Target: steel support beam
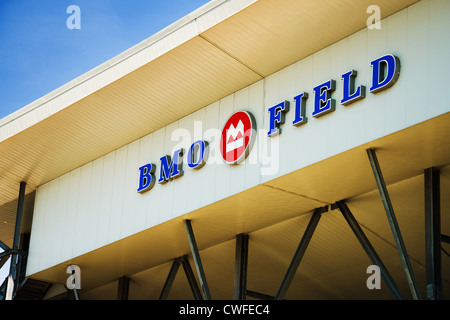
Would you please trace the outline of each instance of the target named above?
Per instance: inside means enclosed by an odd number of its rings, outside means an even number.
[[[190,220],[185,220],[185,227],[187,232],[189,243],[193,257],[197,272],[200,284],[201,289],[203,294],[203,298],[206,300],[211,300],[211,296],[209,290],[199,252],[197,244],[195,238],[191,222]]]
[[[235,262],[234,279],[234,283],[233,300],[245,300],[246,298],[247,275],[248,257],[248,248],[249,236],[246,234],[240,234],[236,236],[236,245]]]
[[[7,251],[11,249],[5,244],[5,243],[0,240],[0,247],[3,251]]]
[[[20,236],[21,226],[22,224],[23,210],[25,194],[26,184],[25,182],[21,182],[20,185],[18,202],[17,211],[16,217],[15,228],[13,243],[13,249],[19,250]]]
[[[434,168],[429,168],[424,171],[425,206],[425,241],[426,263],[426,288],[427,298],[431,300],[442,300],[442,286],[441,243],[440,200],[440,173],[438,169]]]
[[[10,250],[11,250],[5,243],[0,240],[0,247],[3,251],[4,252],[0,253],[0,268],[4,267],[3,266],[9,258]]]
[[[450,236],[449,236],[442,234],[441,235],[441,241],[443,242],[450,243]]]
[[[163,287],[162,291],[160,295],[159,300],[165,300],[167,297],[169,293],[177,273],[180,265],[180,259],[178,258],[173,261],[173,262],[170,270],[165,283]]]
[[[294,277],[300,263],[306,250],[312,236],[320,219],[322,213],[328,211],[328,205],[320,208],[315,209],[307,227],[296,251],[279,289],[275,297],[275,300],[282,300],[285,296]]]
[[[25,194],[26,184],[25,182],[20,182],[18,202],[16,216],[15,227],[12,251],[18,251],[19,249],[21,228],[22,224],[23,210]],[[20,262],[19,258],[19,254],[15,253],[11,255],[11,260],[10,275],[14,281],[14,287],[12,290],[13,296],[18,284],[18,265]],[[8,281],[8,285],[12,284]]]
[[[126,276],[123,276],[118,279],[117,301],[118,300],[128,300],[130,278]]]
[[[375,151],[374,149],[367,149],[366,152],[367,152],[372,169],[376,182],[388,219],[400,257],[413,299],[416,300],[420,299],[420,294],[410,262],[404,242],[398,225],[391,201],[389,195]]]
[[[2,268],[5,263],[6,263],[9,258],[9,255],[6,255],[0,258],[0,268]]]
[[[253,291],[250,290],[246,290],[246,294],[251,297],[254,298],[262,300],[274,300],[274,297],[269,295]]]
[[[27,253],[21,250],[16,250],[10,249],[10,250],[0,253],[0,268],[3,267],[3,266],[10,257],[16,255],[17,257],[17,259],[23,259],[26,254]],[[16,272],[20,271],[17,268],[16,267]]]
[[[390,274],[368,239],[361,228],[348,207],[344,201],[339,201],[332,205],[332,209],[338,208],[342,214],[357,238],[366,253],[369,257],[373,264],[378,266],[380,269],[381,275],[385,283],[395,299],[401,300],[403,297],[398,287]]]
[[[76,300],[81,300],[81,294],[79,289],[74,288],[73,291],[75,299]]]
[[[181,262],[191,289],[194,296],[195,300],[202,300],[202,294],[199,287],[188,259],[186,255],[181,258]]]
[[[0,258],[9,257],[9,255],[11,255],[12,250],[7,250],[9,251],[5,251],[1,253],[0,254]]]

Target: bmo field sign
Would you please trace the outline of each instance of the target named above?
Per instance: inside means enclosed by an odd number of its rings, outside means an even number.
[[[256,138],[256,124],[254,116],[250,112],[241,110],[234,113],[229,117],[220,133],[220,141],[219,148],[222,159],[228,164],[237,164],[242,162],[249,154]],[[181,148],[174,151],[173,155],[165,155],[160,158],[159,179],[155,178],[156,164],[148,163],[139,168],[139,186],[137,191],[142,193],[151,189],[156,182],[163,184],[176,178],[183,176],[183,157],[185,150]],[[368,93],[376,94],[394,85],[399,77],[400,73],[400,61],[398,57],[391,54],[387,54],[370,62],[372,70],[371,85]],[[312,116],[318,118],[326,114],[331,113],[336,110],[336,101],[332,96],[336,88],[336,80],[330,79],[313,87],[314,95],[312,103]],[[340,105],[347,106],[359,100],[366,98],[366,86],[357,84],[357,70],[351,70],[342,74],[342,88]],[[281,126],[285,124],[285,114],[290,110],[290,101],[286,100],[268,108],[268,126],[267,137],[271,137],[281,133]],[[203,140],[193,142],[188,150],[187,157],[187,166],[192,169],[200,169],[205,163],[209,152],[208,147],[208,142]],[[307,123],[306,110],[306,101],[310,95],[306,92],[302,92],[293,98],[294,102],[294,121],[290,124],[298,127]]]

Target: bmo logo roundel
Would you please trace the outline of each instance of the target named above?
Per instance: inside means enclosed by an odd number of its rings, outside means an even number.
[[[246,111],[238,111],[233,114],[230,117],[227,121],[221,133],[220,150],[223,159],[226,163],[233,164],[237,164],[244,160],[248,155],[254,142],[256,134],[256,123],[252,114]]]

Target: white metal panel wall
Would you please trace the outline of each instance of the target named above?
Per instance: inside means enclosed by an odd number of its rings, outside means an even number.
[[[95,249],[237,193],[375,139],[450,111],[449,102],[442,96],[448,84],[450,45],[448,37],[443,36],[450,28],[450,6],[447,0],[433,0],[420,2],[382,21],[380,30],[363,30],[266,78],[153,133],[37,188],[27,273],[31,274]],[[201,138],[211,143],[210,161],[201,170],[193,170],[184,165],[184,176],[163,185],[156,184],[152,190],[142,194],[136,192],[138,185],[138,167],[149,162],[157,164],[156,178],[159,178],[159,158],[166,154],[172,154],[174,148],[182,146],[187,150],[192,142]],[[245,164],[237,166],[216,163],[218,152],[214,136],[232,113],[240,108],[251,111],[256,119],[259,136],[251,153]],[[389,53],[399,56],[402,65],[400,79],[391,89],[375,94],[368,93],[371,80],[370,61]],[[336,111],[317,119],[311,116],[314,95],[312,87],[330,79],[336,80],[336,90],[332,96],[336,101]],[[366,98],[345,107],[339,104],[342,94],[341,75],[353,68],[358,72],[356,83],[367,86]],[[268,108],[284,100],[291,101],[291,110],[287,115],[282,135],[267,138]],[[308,123],[299,127],[290,126],[294,117],[293,97],[303,91],[308,92],[307,111]],[[272,155],[272,163],[267,164],[264,155]]]
[[[266,124],[269,117],[267,108],[287,99],[291,101],[291,110],[293,103],[293,97],[303,91],[308,92],[307,109],[308,123],[299,127],[283,125],[283,133],[270,139],[272,143],[279,143],[280,155],[279,176],[314,163],[373,140],[439,115],[450,111],[450,104],[442,98],[442,93],[446,91],[450,66],[446,60],[450,52],[450,40],[442,35],[445,30],[449,30],[450,22],[445,15],[450,13],[450,2],[436,0],[420,2],[382,21],[380,30],[362,30],[266,78],[265,103],[266,108],[264,118]],[[401,73],[398,81],[392,88],[375,94],[368,93],[371,82],[371,72],[370,61],[389,53],[397,55],[401,62]],[[336,101],[336,111],[317,119],[311,116],[314,96],[313,87],[330,79],[336,79],[336,90],[332,96]],[[357,70],[356,85],[366,85],[366,98],[345,107],[339,104],[342,94],[342,84],[341,75],[351,69]],[[292,123],[294,115],[292,110],[286,114],[286,124]],[[272,180],[272,176],[262,175],[262,182]]]

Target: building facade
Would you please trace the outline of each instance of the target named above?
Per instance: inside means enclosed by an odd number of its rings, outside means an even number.
[[[14,216],[23,202],[22,242],[27,238],[25,282],[16,284],[17,296],[34,280],[43,284],[43,299],[64,299],[71,290],[68,279],[76,279],[75,296],[85,299],[289,299],[449,299],[450,266],[448,240],[450,233],[449,199],[445,196],[450,190],[450,105],[444,97],[449,73],[450,40],[444,35],[449,29],[450,2],[443,0],[376,1],[382,18],[378,25],[369,25],[371,1],[282,1],[213,1],[122,54],[2,121],[0,149],[9,156],[1,160],[6,179],[2,184],[0,214]],[[13,248],[14,232],[4,226],[4,246]],[[77,266],[76,277],[69,278],[68,266]],[[23,182],[23,197],[19,197],[19,182]]]

